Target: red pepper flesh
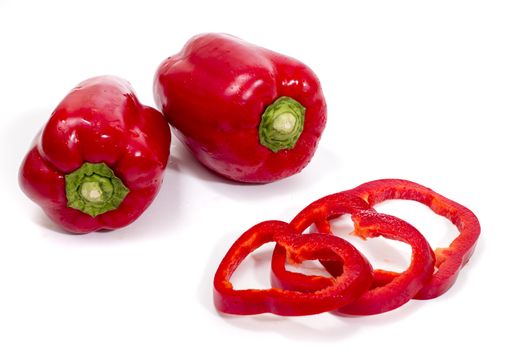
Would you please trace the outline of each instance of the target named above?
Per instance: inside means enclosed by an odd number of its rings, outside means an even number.
[[[241,182],[266,183],[281,179],[300,172],[312,158],[326,123],[326,105],[318,79],[308,67],[294,59],[251,44],[226,34],[203,34],[190,39],[181,52],[166,59],[157,70],[154,86],[156,102],[174,129],[177,136],[203,165],[226,178]]]
[[[443,196],[428,188],[414,182],[398,179],[383,179],[365,183],[351,190],[344,192],[363,198],[371,207],[385,200],[397,199],[412,200],[420,202],[430,208],[433,212],[450,220],[459,229],[459,236],[453,240],[448,247],[435,249],[436,263],[435,262],[436,271],[432,277],[416,296],[415,299],[430,299],[442,295],[453,285],[457,278],[460,270],[469,260],[474,251],[476,243],[480,235],[480,226],[479,221],[474,213],[466,207]],[[395,273],[388,273],[384,272],[379,278],[385,281],[396,277]]]
[[[352,302],[370,287],[372,282],[371,267],[365,258],[349,243],[339,237],[319,234],[299,235],[286,223],[278,221],[266,221],[254,226],[239,237],[226,254],[219,266],[214,277],[214,300],[217,309],[222,312],[243,315],[256,314],[268,312],[280,315],[290,316],[307,315],[330,311]],[[331,279],[331,284],[325,288],[312,292],[302,292],[272,288],[264,290],[257,289],[235,290],[229,279],[240,264],[250,253],[265,243],[276,241],[284,250],[290,259],[298,263],[305,260],[321,259],[338,261],[342,267],[342,271],[340,275]]]
[[[19,180],[22,190],[45,211],[52,220],[66,230],[73,233],[84,233],[104,229],[115,229],[128,225],[140,216],[154,199],[160,187],[168,160],[171,137],[169,127],[162,115],[155,109],[140,104],[128,82],[117,77],[102,76],[86,80],[73,89],[59,104],[42,130],[37,136],[20,169]]]
[[[313,224],[331,217],[346,214],[351,214],[356,233],[364,238],[382,236],[407,243],[412,247],[412,257],[410,265],[405,271],[386,283],[381,281],[375,282],[371,289],[367,291],[356,300],[341,307],[337,311],[344,314],[363,315],[377,314],[392,310],[404,304],[414,297],[432,275],[434,263],[434,255],[427,241],[414,227],[402,220],[395,217],[370,210],[369,205],[360,198],[346,193],[339,193],[322,198],[314,202],[304,209],[291,221],[290,226],[297,232],[302,232]],[[275,285],[292,290],[307,291],[311,292],[330,284],[330,280],[326,277],[305,275],[287,271],[284,264],[285,259],[282,247],[277,244],[272,259],[272,281]],[[332,275],[336,275],[341,271],[337,261],[327,262],[321,261]],[[323,233],[331,233],[326,228]]]
[[[302,233],[313,223],[321,222],[326,223],[327,227],[321,228],[313,232],[327,233],[331,233],[328,221],[321,220],[336,215],[349,214],[354,215],[360,211],[369,209],[370,207],[367,203],[358,197],[339,194],[326,196],[312,203],[304,209],[294,218],[290,224],[297,233]],[[307,292],[312,292],[326,287],[332,285],[332,279],[320,276],[312,275],[306,275],[290,271],[285,269],[286,257],[284,248],[277,244],[274,250],[271,263],[272,265],[272,272],[271,277],[273,286],[285,289]],[[321,261],[322,264],[332,276],[337,276],[342,272],[340,262],[334,261]]]

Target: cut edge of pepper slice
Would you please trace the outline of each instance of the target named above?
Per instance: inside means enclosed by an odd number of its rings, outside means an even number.
[[[299,235],[293,231],[289,224],[281,221],[266,221],[256,225],[241,235],[228,251],[218,267],[214,279],[214,304],[220,312],[242,315],[256,314],[268,312],[285,316],[294,316],[315,314],[334,310],[355,300],[370,287],[372,280],[372,272],[370,264],[350,243],[338,237],[318,234],[304,235]],[[265,243],[276,241],[297,262],[314,259],[339,260],[343,267],[342,275],[333,278],[333,283],[328,287],[312,292],[305,292],[286,290],[278,288],[235,290],[229,279],[240,264],[249,254]]]
[[[300,212],[290,223],[297,233],[301,234],[314,222],[321,222],[323,218],[355,213],[359,210],[365,210],[371,207],[365,201],[358,197],[344,194],[345,193],[338,193],[329,195],[315,201]],[[332,284],[332,279],[325,277],[313,275],[307,275],[297,272],[288,271],[285,267],[287,258],[285,249],[276,243],[272,257],[271,281],[273,286],[285,289],[294,290],[299,290],[305,292],[311,292],[328,287]],[[341,264],[335,261],[321,261],[321,263],[332,276],[340,275],[342,271]],[[331,233],[329,222],[323,221],[327,226],[317,231],[321,233]],[[316,219],[312,219],[303,213],[310,212]],[[330,205],[325,205],[326,201],[330,201]]]
[[[339,309],[338,313],[357,315],[366,315],[382,313],[393,310],[401,306],[418,294],[432,276],[434,271],[435,257],[431,247],[422,234],[414,227],[405,221],[394,216],[371,211],[364,211],[356,215],[354,220],[356,231],[364,238],[382,236],[386,238],[400,241],[410,245],[412,249],[411,261],[408,268],[386,283],[378,278],[377,274],[383,270],[374,270],[374,286],[354,302]]]
[[[299,233],[303,232],[307,227],[323,218],[328,218],[350,213],[358,231],[363,238],[381,235],[389,239],[395,239],[411,245],[412,249],[412,259],[409,267],[394,279],[383,281],[374,281],[374,287],[365,293],[356,300],[338,309],[338,313],[360,315],[377,314],[392,310],[404,304],[415,296],[432,275],[434,263],[434,255],[431,248],[425,238],[412,226],[399,218],[369,210],[369,205],[360,198],[347,193],[339,193],[324,197],[314,202],[304,209],[292,220],[290,225]],[[286,270],[284,263],[286,259],[283,249],[277,245],[272,258],[272,284],[288,289],[312,292],[319,288],[323,288],[330,284],[330,278],[318,276],[310,276]],[[333,276],[340,272],[336,262],[321,262]],[[324,232],[328,237],[330,232]]]
[[[474,251],[481,230],[479,221],[474,213],[466,207],[439,194],[431,189],[411,181],[399,179],[381,179],[368,182],[344,193],[355,195],[363,199],[372,207],[382,201],[399,199],[416,201],[430,208],[433,212],[450,220],[459,229],[459,235],[452,241],[448,247],[435,249],[436,262],[435,264],[436,270],[431,278],[415,297],[415,299],[431,299],[441,295],[451,288],[457,278],[462,267],[468,262]],[[385,280],[395,278],[395,274],[384,274],[380,277]],[[324,223],[319,223],[324,226]]]

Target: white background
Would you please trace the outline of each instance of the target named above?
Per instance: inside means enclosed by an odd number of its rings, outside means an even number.
[[[340,348],[399,349],[497,346],[501,348],[523,348],[523,247],[525,240],[523,219],[524,175],[523,167],[525,99],[525,4],[521,1],[343,1],[330,5],[328,1],[191,1],[187,2],[33,1],[0,0],[0,89],[2,225],[0,237],[0,349],[141,349],[208,348],[252,349],[287,348],[318,349],[327,345]],[[61,233],[18,188],[17,170],[34,136],[66,93],[84,78],[112,73],[130,80],[143,104],[153,105],[152,78],[159,61],[178,51],[189,37],[205,31],[226,32],[304,61],[317,73],[322,83],[329,108],[328,123],[315,158],[301,174],[272,184],[255,186],[229,183],[203,169],[177,141],[173,142],[172,155],[161,192],[151,207],[133,224],[118,231],[77,236]],[[482,222],[482,235],[475,254],[449,293],[430,301],[412,301],[393,312],[369,317],[340,317],[330,313],[293,319],[271,315],[236,317],[217,314],[212,302],[212,277],[228,246],[247,228],[265,219],[289,220],[305,205],[323,195],[350,188],[368,180],[395,176],[419,182],[471,208]],[[446,246],[457,233],[454,227],[419,204],[392,202],[377,208],[403,217],[421,229],[433,246]],[[249,257],[232,279],[240,287],[269,287],[269,245]],[[359,245],[377,266],[399,269],[407,266],[410,252],[380,238]]]

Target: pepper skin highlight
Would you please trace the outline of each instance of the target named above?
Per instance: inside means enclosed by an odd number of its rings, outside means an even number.
[[[311,161],[326,123],[326,105],[318,79],[306,65],[294,59],[254,45],[229,35],[212,33],[199,35],[190,39],[179,53],[168,58],[160,65],[155,76],[154,89],[156,102],[174,129],[176,135],[202,164],[213,171],[231,180],[252,183],[267,183],[288,177],[301,171]]]
[[[169,126],[157,110],[140,104],[128,82],[117,77],[103,76],[86,80],[73,89],[59,104],[38,136],[24,160],[19,173],[20,186],[27,196],[37,203],[53,221],[71,233],[84,233],[105,229],[115,229],[128,225],[140,216],[152,202],[161,186],[168,159],[171,138]]]

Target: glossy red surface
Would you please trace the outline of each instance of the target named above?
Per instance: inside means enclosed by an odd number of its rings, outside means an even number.
[[[51,219],[69,232],[84,233],[104,229],[114,229],[128,225],[140,216],[154,199],[160,187],[169,156],[170,138],[169,126],[158,111],[150,107],[141,105],[128,82],[119,78],[110,76],[102,76],[86,80],[73,89],[59,104],[42,130],[36,138],[21,167],[19,175],[20,186],[27,195],[40,206]],[[80,167],[84,162],[97,163],[102,162],[109,166],[124,183],[130,191],[118,208],[97,216],[92,217],[76,209],[68,208],[65,190],[64,176]]]
[[[278,180],[300,172],[310,161],[313,156],[326,123],[326,105],[318,79],[306,65],[294,59],[251,44],[226,34],[204,34],[192,38],[179,53],[166,59],[157,70],[154,86],[156,103],[174,128],[177,136],[190,150],[200,162],[210,169],[230,179],[244,182],[263,183]],[[304,129],[294,148],[273,152],[260,144],[258,133],[259,124],[265,108],[281,96],[292,97],[306,108]]]

